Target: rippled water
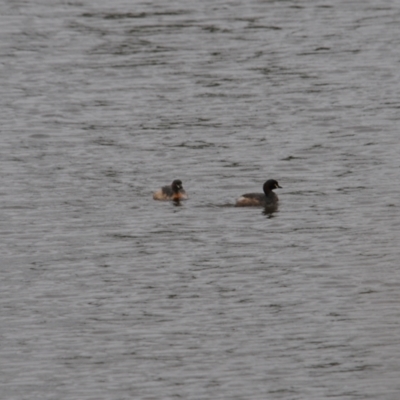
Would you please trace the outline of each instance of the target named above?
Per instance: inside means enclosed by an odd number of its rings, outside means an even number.
[[[2,399],[398,399],[400,391],[399,186],[400,3],[393,1],[196,1],[115,1],[8,0],[0,3],[1,179],[0,393]],[[258,208],[233,208],[236,196],[260,190],[265,179],[279,180],[280,212],[265,214]],[[153,190],[180,178],[191,199],[179,206],[151,200]]]

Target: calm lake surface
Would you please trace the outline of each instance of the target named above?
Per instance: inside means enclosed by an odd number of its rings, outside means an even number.
[[[399,216],[400,116],[400,2],[386,0],[328,1],[206,0],[136,1],[120,0],[3,0],[0,5],[1,228],[0,233],[0,398],[10,400],[74,400],[171,399],[398,400],[400,395],[400,220]],[[236,197],[246,192],[260,192],[265,179],[279,180],[280,211],[266,215],[261,208],[233,208]],[[153,191],[180,178],[191,199],[179,205],[152,200]]]

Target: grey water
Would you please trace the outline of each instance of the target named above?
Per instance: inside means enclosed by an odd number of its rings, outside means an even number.
[[[0,399],[148,399],[400,399],[400,220],[399,216],[400,118],[400,2],[388,0],[325,1],[209,0],[134,1],[118,0],[3,0],[0,4],[0,132],[1,136],[0,239]],[[269,214],[258,208],[234,208],[235,199],[245,192],[261,192],[265,179],[278,179],[279,211]],[[190,198],[180,204],[153,201],[152,192],[180,178]]]

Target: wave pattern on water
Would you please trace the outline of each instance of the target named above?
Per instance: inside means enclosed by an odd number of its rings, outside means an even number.
[[[1,40],[0,111],[2,137],[1,238],[1,398],[80,399],[136,398],[235,399],[397,399],[399,391],[398,295],[399,188],[396,184],[399,167],[399,38],[400,6],[391,1],[320,2],[291,1],[201,2],[172,0],[167,2],[12,0],[0,4]],[[281,183],[279,212],[271,214],[257,208],[233,208],[235,198],[244,193],[261,191],[265,179],[275,178]],[[180,178],[191,199],[179,205],[152,201],[152,191]]]

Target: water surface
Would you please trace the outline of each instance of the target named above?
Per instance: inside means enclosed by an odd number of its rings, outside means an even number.
[[[0,113],[2,146],[0,203],[1,207],[0,392],[3,399],[326,399],[398,399],[400,366],[399,317],[399,172],[400,5],[392,1],[227,1],[173,1],[165,2],[12,0],[1,3]],[[244,193],[260,191],[265,180],[272,178],[279,180],[280,212],[265,215],[260,208],[233,208],[235,198]],[[180,178],[191,199],[179,205],[151,200],[153,191]]]

